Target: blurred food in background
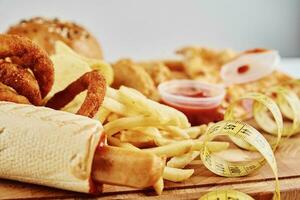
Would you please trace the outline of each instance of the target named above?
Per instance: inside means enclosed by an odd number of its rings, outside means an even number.
[[[26,19],[21,21],[17,24],[9,28],[7,32],[9,34],[14,34],[27,37],[33,41],[41,47],[46,50],[49,55],[53,54],[55,49],[54,45],[56,41],[62,41],[73,49],[78,53],[82,55],[91,58],[103,59],[102,51],[100,45],[94,36],[87,30],[82,26],[72,22],[67,21],[63,21],[57,18],[52,19],[48,19],[43,17],[34,17],[36,18]]]

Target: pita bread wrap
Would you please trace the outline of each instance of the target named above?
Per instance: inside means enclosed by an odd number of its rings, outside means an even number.
[[[58,111],[43,107],[37,107],[30,105],[24,105],[7,102],[0,102],[0,178],[8,179],[37,184],[68,190],[87,193],[91,192],[95,192],[95,186],[91,180],[91,176],[92,164],[95,151],[100,142],[103,129],[100,122],[89,118],[61,111]]]

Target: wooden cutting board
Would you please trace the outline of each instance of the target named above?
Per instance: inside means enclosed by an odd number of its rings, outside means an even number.
[[[212,173],[202,165],[200,160],[195,160],[189,167],[195,169],[195,174],[187,181],[180,183],[165,182],[165,191],[160,196],[156,196],[152,189],[144,190],[139,190],[125,187],[104,185],[103,194],[95,196],[65,191],[46,187],[22,183],[0,179],[0,199],[82,199],[92,198],[99,199],[134,199],[138,198],[151,199],[197,199],[209,191],[221,188],[229,188],[236,189],[240,191],[248,193],[256,199],[271,199],[274,191],[274,176],[271,171],[270,167],[266,165],[256,172],[246,177],[238,178],[226,178],[217,176]],[[276,156],[279,173],[281,188],[282,200],[295,200],[300,199],[300,135],[293,138],[285,139],[280,147],[276,152]],[[224,157],[239,158],[241,152],[237,149],[231,149],[221,153]],[[243,155],[247,157],[249,155]]]

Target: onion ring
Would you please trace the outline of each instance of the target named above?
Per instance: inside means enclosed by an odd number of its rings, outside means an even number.
[[[36,105],[40,105],[42,102],[42,98],[40,92],[39,86],[35,78],[34,77],[28,70],[21,67],[15,64],[11,63],[3,62],[5,63],[0,64],[0,79],[2,83],[12,88],[19,94],[27,98],[32,104]],[[3,100],[2,97],[1,100]]]
[[[1,101],[6,101],[18,103],[23,104],[30,104],[30,103],[26,97],[19,95],[14,91],[12,89],[5,85],[0,82],[0,97]]]
[[[80,108],[77,112],[77,114],[85,116],[92,118],[96,114],[104,99],[106,89],[106,85],[105,78],[96,70],[86,73],[66,87],[65,89],[57,93],[46,103],[46,107],[48,107],[59,110],[65,106],[70,102],[80,93],[87,89],[87,95],[83,103]]]
[[[53,65],[51,61],[46,52],[35,44],[30,40],[26,38],[15,35],[6,35],[0,34],[0,59],[4,59],[10,56],[12,62],[25,68],[29,68],[31,70],[37,81],[40,89],[41,97],[44,98],[50,91],[54,81],[54,70]]]

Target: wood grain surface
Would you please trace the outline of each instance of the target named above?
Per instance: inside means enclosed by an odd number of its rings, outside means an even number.
[[[197,199],[209,191],[221,188],[227,188],[236,189],[240,191],[248,193],[256,199],[271,199],[274,191],[274,176],[269,166],[266,165],[256,172],[245,177],[237,178],[226,178],[215,175],[203,166],[200,160],[196,160],[188,166],[195,169],[195,174],[188,180],[181,183],[165,182],[165,189],[161,196],[157,196],[152,189],[139,190],[125,187],[104,185],[102,194],[96,196],[77,193],[60,190],[46,187],[6,180],[0,180],[0,199],[138,199],[170,199],[174,200],[181,199]],[[275,154],[276,156],[279,173],[282,198],[284,200],[295,200],[300,199],[300,136],[288,139],[284,139],[281,145]],[[257,155],[241,152],[239,149],[230,149],[219,154],[231,160],[247,159]]]

